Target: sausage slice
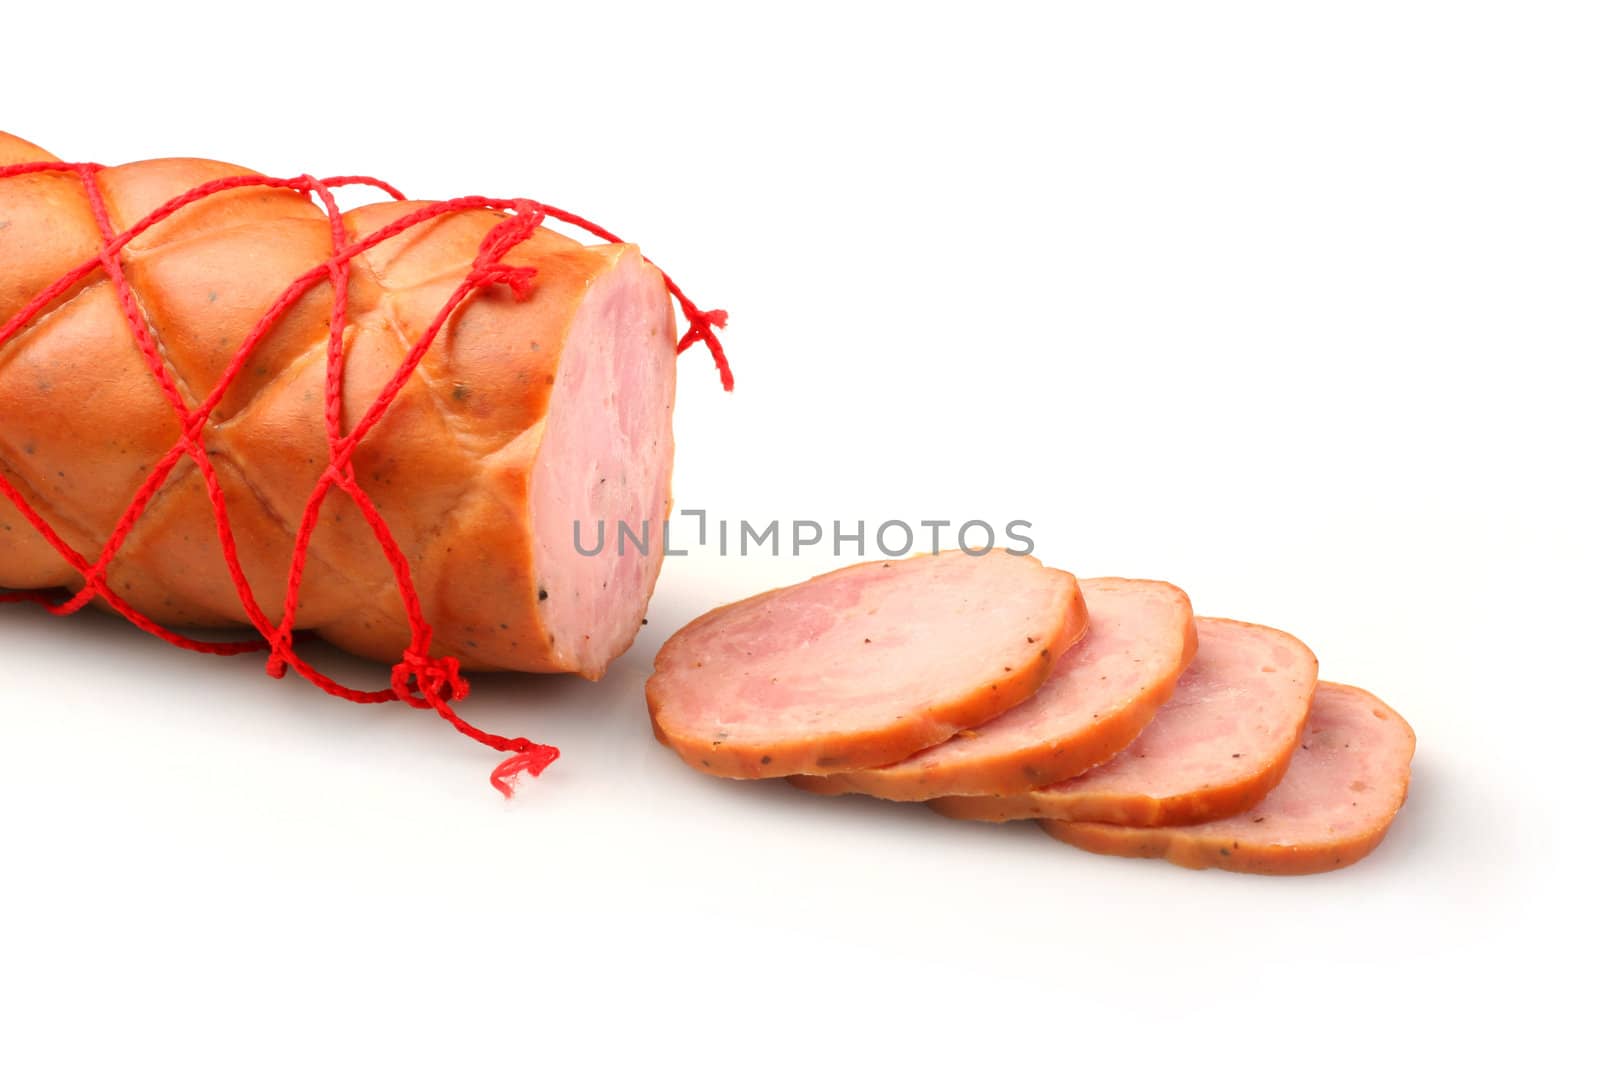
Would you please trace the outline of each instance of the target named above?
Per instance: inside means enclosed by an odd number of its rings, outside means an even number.
[[[1036,817],[1142,826],[1193,824],[1236,814],[1258,803],[1283,777],[1309,712],[1318,666],[1310,649],[1287,633],[1259,625],[1214,618],[1196,619],[1200,645],[1193,661],[1178,682],[1176,693],[1134,742],[1110,761],[1074,779],[1031,792],[1009,796],[943,797],[930,802],[939,812],[953,817],[997,821]]]
[[[1075,577],[1028,558],[995,551],[979,556],[947,553],[855,565],[716,609],[675,633],[661,649],[645,691],[657,737],[698,770],[725,777],[760,778],[857,770],[894,762],[998,715],[1033,694],[1087,627],[1087,611]]]
[[[1416,737],[1404,719],[1372,694],[1351,686],[1323,683],[1317,687],[1309,722],[1284,779],[1259,804],[1241,815],[1188,827],[1142,828],[1045,820],[1040,823],[1049,834],[1078,847],[1103,854],[1164,859],[1189,868],[1215,867],[1242,873],[1289,875],[1323,872],[1348,865],[1366,856],[1381,842],[1406,797]]]
[[[1178,679],[1195,654],[1197,635],[1189,597],[1180,589],[1166,582],[1097,577],[1080,582],[1091,619],[1086,637],[1058,659],[1053,673],[1039,692],[990,722],[889,766],[826,776],[795,776],[791,783],[818,794],[862,793],[896,801],[918,801],[948,795],[1003,794],[1023,792],[1070,778],[1108,760],[1132,741],[1173,693]]]

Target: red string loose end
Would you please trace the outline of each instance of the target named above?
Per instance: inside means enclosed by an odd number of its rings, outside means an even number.
[[[527,746],[498,765],[490,775],[490,783],[509,800],[514,796],[516,786],[515,779],[518,774],[526,772],[530,777],[537,777],[560,756],[559,749],[553,746],[530,742],[525,739],[519,739],[518,743]]]

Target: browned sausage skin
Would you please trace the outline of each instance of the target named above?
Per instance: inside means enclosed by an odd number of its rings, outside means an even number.
[[[662,276],[629,244],[588,247],[541,228],[506,260],[537,269],[534,291],[525,302],[498,288],[483,289],[458,308],[388,412],[355,452],[355,471],[407,556],[438,655],[454,655],[467,667],[600,674],[634,639],[661,562],[660,530],[669,506],[675,364],[675,318]],[[79,553],[96,555],[149,470],[179,436],[178,420],[142,359],[112,286],[95,273],[44,311],[0,349],[0,471]],[[293,280],[331,255],[331,237],[323,211],[290,190],[240,189],[190,205],[130,243],[120,258],[164,361],[190,405],[211,390],[244,337]],[[329,458],[322,410],[331,288],[323,283],[304,295],[265,337],[213,413],[204,436],[257,602],[278,619],[300,512]],[[502,216],[480,211],[452,214],[418,226],[352,260],[345,345],[345,430],[359,419],[471,265],[481,239]],[[107,573],[112,588],[137,610],[167,626],[232,626],[247,621],[223,561],[209,500],[195,466],[185,458],[153,499]],[[330,494],[312,542],[296,622],[351,652],[393,661],[411,637],[388,563],[352,501]],[[7,320],[50,283],[97,252],[98,236],[84,191],[75,175],[38,174],[0,179],[0,322]],[[214,178],[249,173],[231,165],[186,158],[103,169],[96,177],[114,227],[125,228],[173,196]],[[7,502],[0,500],[0,586],[16,589],[71,587],[81,580]],[[651,530],[649,549],[584,555],[575,547],[574,522],[592,531],[598,521]],[[383,203],[346,214],[352,237],[368,234],[419,205]],[[55,158],[28,143],[0,133],[0,165]]]

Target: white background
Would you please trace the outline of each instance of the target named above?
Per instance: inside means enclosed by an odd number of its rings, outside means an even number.
[[[349,15],[318,6],[127,4],[102,22],[63,5],[11,5],[1,26],[0,125],[67,158],[118,162],[167,154],[213,155],[275,173],[378,173],[416,196],[527,194],[588,213],[640,243],[705,304],[729,308],[738,391],[723,396],[701,350],[680,364],[678,502],[733,519],[1027,518],[1046,561],[1080,573],[1162,576],[1186,586],[1199,609],[1290,628],[1316,648],[1326,678],[1369,686],[1409,718],[1419,737],[1412,797],[1387,842],[1359,867],[1309,879],[1261,879],[1079,854],[1033,829],[954,824],[922,809],[699,778],[651,740],[641,689],[659,641],[712,604],[836,566],[834,557],[669,560],[641,640],[599,685],[564,679],[484,679],[462,710],[487,727],[558,743],[566,756],[508,805],[484,781],[495,758],[420,711],[354,708],[260,669],[176,652],[104,617],[54,621],[21,606],[0,613],[0,1056],[10,1062],[472,1061],[859,1062],[868,1056],[1003,1063],[1383,1062],[1407,1054],[1535,1053],[1581,1038],[1594,953],[1595,359],[1600,353],[1600,32],[1584,5],[1398,3],[700,7],[377,3]]]

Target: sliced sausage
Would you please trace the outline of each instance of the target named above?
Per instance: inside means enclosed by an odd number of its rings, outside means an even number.
[[[821,794],[863,793],[891,800],[918,801],[946,795],[1003,794],[1022,792],[1072,777],[1111,758],[1132,741],[1173,693],[1179,677],[1195,654],[1197,636],[1190,600],[1182,590],[1165,582],[1100,577],[1080,582],[1091,619],[1086,637],[1061,657],[1049,679],[1036,694],[992,721],[887,767],[823,776],[796,776],[790,781],[802,789]]]
[[[1309,719],[1300,744],[1281,783],[1253,808],[1233,817],[1186,827],[1141,828],[1044,820],[1040,824],[1057,839],[1102,854],[1163,859],[1190,868],[1215,867],[1242,873],[1289,875],[1322,872],[1349,865],[1370,853],[1383,839],[1407,795],[1415,737],[1407,722],[1374,695],[1352,686],[1323,683],[1318,686]]]
[[[1197,823],[1236,814],[1258,803],[1284,775],[1309,711],[1317,673],[1316,657],[1301,641],[1280,630],[1229,620],[1202,617],[1196,620],[1200,644],[1174,695],[1133,743],[1110,761],[1072,780],[1014,796],[946,797],[929,802],[940,812],[953,817],[997,821],[1035,817],[1149,826]]]
[[[947,553],[855,565],[716,609],[680,629],[661,649],[645,691],[657,737],[696,769],[725,777],[758,778],[862,769],[893,762],[995,717],[1034,693],[1087,627],[1087,609],[1075,578],[1032,559],[995,551],[979,556]]]

